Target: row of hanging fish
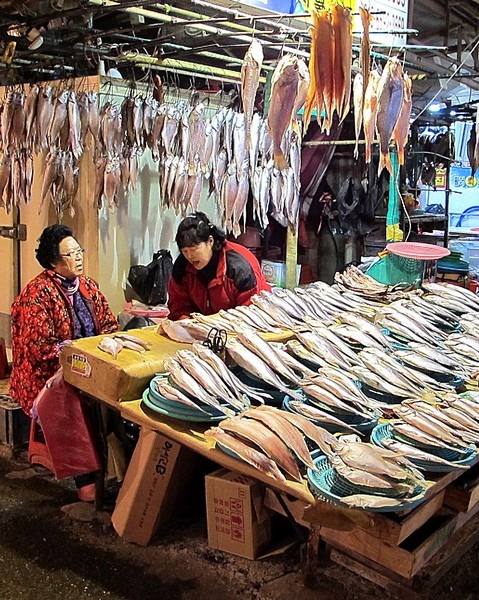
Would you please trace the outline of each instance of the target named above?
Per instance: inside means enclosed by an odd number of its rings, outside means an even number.
[[[304,118],[304,127],[306,132],[314,109],[316,109],[318,123],[323,131],[329,135],[335,112],[341,123],[348,113],[350,104],[352,51],[351,11],[343,6],[339,5],[333,5],[330,10],[312,10],[313,24],[311,32],[312,37],[309,66],[310,82],[305,103]]]
[[[366,84],[363,72],[359,71],[355,76],[353,83],[353,96],[356,142],[354,158],[358,158],[358,143],[362,127],[364,132],[365,144],[365,163],[371,162],[371,149],[377,133],[379,141],[380,156],[379,165],[379,174],[385,167],[393,175],[389,148],[391,141],[395,142],[398,155],[398,161],[400,165],[404,165],[404,149],[407,142],[410,128],[410,118],[412,106],[412,81],[407,73],[403,69],[401,62],[396,56],[388,59],[381,74],[375,68],[368,73]]]
[[[55,203],[56,212],[61,215],[66,208],[74,213],[73,203],[78,185],[78,164],[83,152],[88,131],[94,136],[97,132],[95,125],[98,115],[98,94],[94,92],[84,92],[78,93],[70,89],[61,89],[55,90],[52,86],[35,84],[24,90],[11,89],[7,91],[0,109],[0,151],[2,155],[0,161],[0,203],[9,212],[14,205],[29,204],[31,197],[31,187],[33,179],[33,155],[48,151],[42,176],[41,207],[50,194]]]

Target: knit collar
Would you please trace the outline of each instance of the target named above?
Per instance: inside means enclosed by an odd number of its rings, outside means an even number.
[[[59,284],[67,296],[71,296],[75,294],[78,290],[80,281],[78,277],[72,280],[65,277],[53,270],[48,270],[48,272]]]

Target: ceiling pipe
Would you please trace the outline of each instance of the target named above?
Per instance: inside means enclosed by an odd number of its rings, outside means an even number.
[[[298,26],[301,22],[301,27],[296,27],[275,21],[270,18],[271,15],[266,15],[262,17],[258,15],[251,15],[245,12],[243,7],[243,11],[227,7],[214,4],[204,0],[191,0],[191,4],[224,13],[232,17],[239,16],[255,20],[261,20],[262,23],[271,27],[274,27],[283,31],[289,31],[290,33],[308,35],[310,38],[308,30],[311,23],[298,20]],[[292,15],[282,15],[274,18],[277,18],[290,21],[296,18]],[[260,33],[256,30],[250,28],[250,31]],[[310,16],[309,13],[307,16],[309,21]]]
[[[111,6],[115,6],[120,10],[129,13],[141,15],[148,18],[160,21],[165,23],[189,25],[189,21],[180,17],[173,17],[155,11],[133,7],[123,9],[122,3],[112,0],[88,0],[90,5],[98,6],[102,5]],[[193,27],[214,35],[224,35],[230,33],[224,29],[209,26],[206,24],[199,23]],[[283,51],[289,53],[306,57],[309,57],[309,53],[292,47],[284,46]],[[250,44],[254,36],[248,35],[240,35],[235,38]],[[242,30],[260,35],[262,32],[245,26],[237,25],[245,29]],[[197,17],[202,17],[195,13],[191,13]],[[204,21],[207,21],[207,17],[205,17]],[[233,25],[228,22],[228,26]]]
[[[127,52],[121,55],[121,59],[131,62],[141,67],[141,65],[155,67],[159,69],[180,70],[186,70],[190,74],[195,73],[204,78],[216,76],[220,77],[226,77],[237,82],[241,80],[241,71],[234,71],[213,66],[199,64],[188,61],[167,58],[163,59],[140,54]],[[260,76],[260,82],[265,83],[265,78]]]

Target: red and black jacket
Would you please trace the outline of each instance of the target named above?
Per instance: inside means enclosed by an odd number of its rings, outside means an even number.
[[[224,310],[242,305],[248,305],[252,296],[262,290],[270,291],[271,287],[264,277],[258,261],[254,255],[242,245],[227,241],[225,245],[220,251],[216,276],[206,285],[201,281],[197,270],[180,254],[174,264],[172,276],[170,280],[168,292],[169,296],[168,305],[170,312],[170,319],[175,320],[189,316],[192,312],[197,312],[207,315],[217,313],[220,309]]]

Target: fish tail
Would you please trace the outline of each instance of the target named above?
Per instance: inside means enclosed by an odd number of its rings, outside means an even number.
[[[386,153],[382,153],[381,151],[380,156],[378,171],[378,175],[380,175],[383,169],[386,168],[389,172],[389,173],[393,174],[393,172],[391,160],[388,152]]]
[[[367,144],[366,142],[365,149],[365,160],[366,164],[369,164],[371,161],[371,147],[368,142]]]
[[[274,161],[275,167],[279,170],[285,170],[289,168],[289,165],[285,156],[282,152],[278,154],[274,154]]]

